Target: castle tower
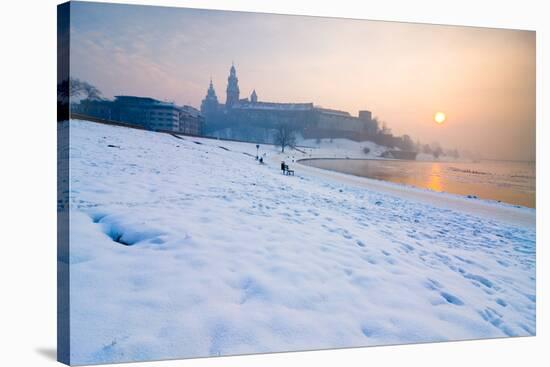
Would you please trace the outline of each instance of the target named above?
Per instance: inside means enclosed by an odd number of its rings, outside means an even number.
[[[212,80],[211,78],[210,82],[206,97],[202,100],[201,107],[201,112],[205,115],[216,111],[217,110],[219,105],[215,90],[213,86]]]
[[[239,102],[239,93],[240,93],[238,85],[238,79],[236,75],[236,71],[234,65],[232,65],[230,70],[230,74],[228,78],[228,83],[226,93],[227,93],[226,102],[226,107],[230,108],[231,107]]]
[[[250,101],[253,103],[257,103],[258,99],[255,89],[254,89],[250,97]]]

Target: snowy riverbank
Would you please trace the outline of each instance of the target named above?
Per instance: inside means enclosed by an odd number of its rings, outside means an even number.
[[[448,207],[440,203],[459,199],[437,193],[439,200],[423,200],[417,190],[398,190],[398,185],[379,185],[371,181],[294,164],[297,176],[281,176],[278,165],[281,157],[274,147],[262,147],[268,164],[260,166],[254,159],[256,148],[253,144],[174,136],[80,121],[71,121],[71,358],[76,364],[219,355],[527,335],[535,334],[535,240],[534,211],[496,205],[488,206],[485,213],[473,211],[474,203]],[[507,213],[524,220],[507,220]]]

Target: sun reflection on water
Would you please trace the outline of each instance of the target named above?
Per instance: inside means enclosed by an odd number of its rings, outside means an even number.
[[[479,162],[442,162],[408,161],[356,160],[321,160],[307,161],[307,164],[312,166],[344,173],[402,184],[416,187],[429,189],[436,192],[445,192],[463,196],[473,196],[483,199],[502,201],[512,204],[535,208],[535,167],[532,163],[518,162],[495,162],[491,161]]]
[[[430,174],[428,175],[428,179],[425,185],[425,187],[426,187],[434,191],[438,191],[439,192],[443,191],[443,184],[441,176],[441,166],[437,163],[433,163],[430,170]]]

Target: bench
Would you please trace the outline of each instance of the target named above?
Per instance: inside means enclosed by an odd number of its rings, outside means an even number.
[[[294,177],[294,170],[289,169],[288,165],[284,164],[281,167],[282,173],[285,175],[293,175]]]

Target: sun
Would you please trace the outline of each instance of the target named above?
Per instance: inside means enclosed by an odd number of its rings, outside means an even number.
[[[445,113],[441,112],[436,112],[434,116],[434,121],[438,124],[443,124],[445,122],[446,118],[446,117]]]

